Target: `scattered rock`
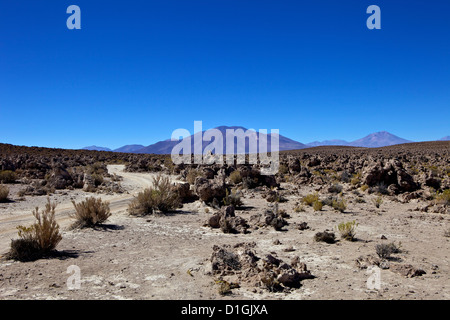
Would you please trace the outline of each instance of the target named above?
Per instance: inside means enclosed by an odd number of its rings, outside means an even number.
[[[420,276],[427,273],[424,270],[415,268],[411,265],[407,264],[391,264],[390,269],[392,272],[397,273],[408,278],[410,278]]]

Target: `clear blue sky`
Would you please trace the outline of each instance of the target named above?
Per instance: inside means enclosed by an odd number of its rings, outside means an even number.
[[[265,0],[167,0],[87,1],[81,0],[33,1],[15,0],[0,2],[0,142],[22,145],[73,148],[96,145],[116,148],[126,144],[150,144],[170,137],[173,130],[183,127],[193,132],[194,120],[203,120],[203,129],[224,125],[238,125],[256,129],[279,129],[281,134],[303,143],[334,138],[355,140],[373,132],[385,130],[406,139],[417,141],[435,140],[450,134],[450,1],[380,0],[303,1]],[[68,30],[66,8],[73,3],[81,8],[81,30]],[[381,8],[381,30],[368,30],[366,8],[373,3]]]

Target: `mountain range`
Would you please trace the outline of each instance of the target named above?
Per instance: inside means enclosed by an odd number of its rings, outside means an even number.
[[[293,140],[279,134],[279,151],[292,150],[323,146],[328,146],[332,145],[374,148],[413,142],[399,137],[385,131],[370,134],[360,139],[350,142],[338,139],[321,141],[316,141],[305,144]],[[92,146],[83,148],[83,150],[93,150],[132,153],[159,154],[170,154],[173,148],[181,142],[168,139],[147,146],[136,144],[126,145],[117,149],[112,150],[106,147]],[[258,145],[257,141],[262,137],[267,139],[267,151],[271,151],[271,132],[266,135],[253,130],[248,132],[248,139],[245,139],[245,145],[234,144],[234,153],[239,153],[239,150],[245,150],[245,154],[249,152],[249,141]],[[202,137],[206,131],[202,131],[190,136],[191,153],[195,153],[194,150],[204,150],[204,148],[211,144],[214,139],[210,141],[202,141]],[[238,130],[241,129],[241,132],[247,132],[246,128],[239,126],[220,126],[215,128],[224,138],[222,145],[224,155],[226,152],[226,129]],[[450,140],[450,136],[446,136],[438,140]]]
[[[310,147],[328,145],[337,145],[348,146],[361,147],[374,148],[400,144],[414,142],[409,140],[404,139],[385,131],[380,131],[382,132],[373,133],[366,136],[360,139],[350,142],[343,140],[331,140],[320,142],[314,142],[306,145]]]

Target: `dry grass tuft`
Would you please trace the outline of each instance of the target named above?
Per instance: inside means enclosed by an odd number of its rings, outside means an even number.
[[[85,200],[79,203],[72,202],[76,211],[71,217],[76,219],[75,223],[72,226],[72,228],[81,227],[79,228],[90,227],[94,227],[106,221],[111,215],[110,211],[109,202],[103,202],[101,198],[90,197]]]
[[[358,225],[359,224],[355,222],[357,221],[351,221],[353,222],[341,223],[337,226],[337,230],[340,232],[341,238],[342,238],[349,241],[354,241],[355,239],[355,234],[356,228]]]
[[[4,184],[0,184],[0,203],[9,201],[8,200],[8,196],[10,191],[8,187],[3,185]]]
[[[47,198],[47,203],[44,211],[40,212],[38,207],[32,212],[37,221],[31,227],[17,226],[19,239],[11,241],[11,249],[8,255],[8,258],[21,261],[28,261],[38,259],[55,249],[57,245],[62,239],[62,237],[59,231],[59,226],[56,222],[55,217],[55,213],[56,203],[51,203],[49,198]]]
[[[181,203],[179,195],[173,190],[172,185],[169,178],[158,175],[153,180],[153,186],[145,189],[137,195],[130,204],[128,210],[131,215],[145,215],[154,213],[155,211],[159,211],[166,213],[174,210],[179,207]]]

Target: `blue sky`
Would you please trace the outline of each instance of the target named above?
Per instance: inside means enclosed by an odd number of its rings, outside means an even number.
[[[224,125],[237,125],[257,129],[279,129],[282,135],[304,143],[316,140],[335,139],[356,140],[370,133],[384,130],[413,141],[434,140],[450,134],[450,1],[412,1],[350,0],[334,1],[235,0],[84,1],[80,0],[36,1],[15,0],[0,2],[0,142],[20,145],[73,148],[95,145],[117,148],[126,144],[151,144],[169,137],[174,129],[183,128],[193,131],[194,120],[203,120],[203,129]],[[73,3],[81,8],[81,30],[68,30],[66,8]],[[366,8],[373,3],[381,8],[381,30],[368,30]]]

